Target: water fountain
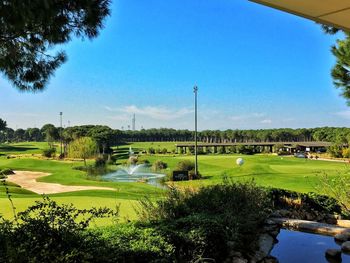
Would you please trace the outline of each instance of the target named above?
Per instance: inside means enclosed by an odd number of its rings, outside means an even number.
[[[149,166],[145,164],[138,164],[140,165],[120,166],[119,169],[116,171],[103,176],[102,179],[107,181],[122,182],[146,182],[152,184],[156,184],[159,179],[165,177],[165,175],[152,172]]]
[[[165,174],[154,173],[148,164],[132,164],[128,165],[123,165],[119,166],[117,171],[102,176],[102,180],[108,181],[119,182],[144,182],[155,185],[159,185],[159,179],[165,177]],[[132,163],[137,162],[137,155],[136,157],[130,145],[128,153],[129,153],[129,162]]]

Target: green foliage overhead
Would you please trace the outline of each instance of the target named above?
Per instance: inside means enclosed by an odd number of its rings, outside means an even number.
[[[42,90],[46,85],[49,79],[60,65],[66,61],[67,57],[63,51],[53,52],[55,46],[69,42],[73,36],[92,39],[96,37],[103,26],[103,22],[106,16],[110,15],[110,0],[62,0],[58,1],[52,0],[12,0],[10,1],[0,1],[0,70],[19,90],[32,91]]]
[[[350,35],[347,33],[345,39],[341,40],[337,40],[337,44],[332,47],[332,52],[336,59],[336,63],[332,70],[332,76],[334,80],[335,87],[342,89],[342,96],[347,99],[348,104],[350,107]]]
[[[322,25],[323,31],[328,34],[334,35],[342,31],[344,35],[343,39],[338,39],[334,45],[331,50],[336,60],[336,63],[332,69],[331,75],[333,79],[334,85],[342,90],[342,96],[347,100],[347,104],[350,106],[350,32],[343,32],[342,30],[330,26]]]

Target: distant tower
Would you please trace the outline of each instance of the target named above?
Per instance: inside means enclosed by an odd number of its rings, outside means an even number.
[[[133,114],[132,123],[132,130],[135,131],[136,127],[136,118],[135,114]]]

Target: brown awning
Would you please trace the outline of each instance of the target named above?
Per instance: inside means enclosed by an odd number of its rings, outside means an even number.
[[[350,32],[350,0],[249,0],[254,2],[287,12],[319,22],[328,25],[336,27]]]

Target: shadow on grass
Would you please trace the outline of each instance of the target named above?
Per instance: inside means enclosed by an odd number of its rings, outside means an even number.
[[[31,145],[21,146],[16,146],[4,145],[0,145],[0,151],[3,152],[24,152],[30,150],[36,150],[40,149],[36,147],[27,147]]]

